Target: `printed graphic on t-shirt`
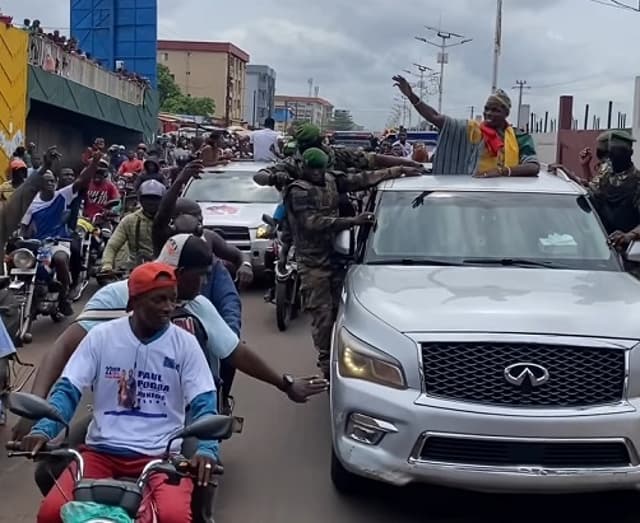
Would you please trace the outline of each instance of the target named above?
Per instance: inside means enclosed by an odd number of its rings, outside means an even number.
[[[118,409],[104,412],[108,416],[130,416],[152,418],[166,418],[167,395],[170,393],[171,387],[163,381],[163,375],[159,373],[148,372],[141,369],[122,369],[114,367],[106,367],[104,375],[105,379],[117,382],[117,402]],[[172,358],[165,357],[164,367],[174,372],[179,372],[179,366]]]

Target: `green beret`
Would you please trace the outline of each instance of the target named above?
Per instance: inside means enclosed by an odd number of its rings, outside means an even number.
[[[297,143],[294,141],[288,141],[284,146],[283,151],[285,155],[294,155],[297,149]]]
[[[309,143],[313,143],[318,141],[321,136],[321,132],[319,128],[313,124],[309,123],[304,123],[296,127],[294,137],[297,142]]]
[[[311,148],[306,150],[303,154],[303,158],[305,165],[311,168],[316,168],[323,169],[327,167],[329,158],[325,152],[318,148]]]
[[[634,142],[636,141],[631,134],[623,130],[610,130],[598,135],[597,142],[601,144],[605,144],[609,147],[612,145],[616,145],[622,147],[627,147],[631,148]]]

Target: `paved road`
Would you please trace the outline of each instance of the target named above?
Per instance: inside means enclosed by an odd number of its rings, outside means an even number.
[[[300,406],[293,405],[277,391],[241,375],[236,383],[237,414],[246,417],[245,432],[225,444],[224,455],[226,471],[217,500],[217,520],[221,523],[327,523],[428,522],[432,523],[554,521],[569,523],[580,521],[637,522],[638,497],[627,494],[613,494],[590,496],[534,497],[516,496],[487,496],[421,487],[400,490],[374,485],[366,496],[355,499],[339,497],[333,490],[329,478],[329,459],[330,449],[326,397],[315,399],[311,404]],[[260,291],[244,297],[245,310],[244,331],[247,339],[279,370],[302,374],[314,372],[313,358],[304,320],[299,320],[287,334],[277,333],[273,309],[262,302]],[[21,460],[6,460],[0,450],[0,523],[32,522],[38,506],[38,495],[32,481],[31,465]],[[36,342],[25,351],[25,358],[37,361],[64,326],[53,326],[46,318],[38,323],[34,332]],[[0,431],[0,438],[6,438],[7,432]]]

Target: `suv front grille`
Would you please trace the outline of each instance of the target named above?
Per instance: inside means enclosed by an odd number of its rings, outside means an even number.
[[[228,226],[207,226],[206,228],[219,234],[222,238],[228,242],[236,244],[246,244],[247,248],[249,248],[250,242],[250,235],[248,227]],[[243,249],[244,245],[236,245],[238,248]]]
[[[621,442],[548,442],[508,441],[489,439],[474,439],[434,436],[426,439],[420,455],[420,460],[436,462],[491,466],[533,466],[567,468],[608,467],[622,467],[630,465],[630,456],[626,445]]]
[[[569,407],[590,406],[616,402],[622,400],[625,377],[625,350],[521,343],[466,343],[444,342],[440,343],[426,343],[422,345],[423,366],[426,391],[429,396],[493,405],[531,407]],[[520,385],[509,383],[505,376],[506,369],[515,364],[530,364],[543,367],[548,371],[548,381],[538,386],[531,386],[531,380],[527,379]]]

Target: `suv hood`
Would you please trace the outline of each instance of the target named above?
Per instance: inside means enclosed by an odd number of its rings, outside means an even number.
[[[371,266],[361,265],[351,269],[348,278],[348,289],[365,309],[397,330],[403,332],[503,332],[527,334],[546,334],[635,339],[640,339],[640,282],[624,272],[580,271],[546,269],[454,267],[425,267]]]
[[[202,210],[204,226],[238,226],[252,228],[256,228],[263,224],[262,215],[265,214],[272,216],[278,203],[231,203],[209,202],[201,202],[199,204]]]

